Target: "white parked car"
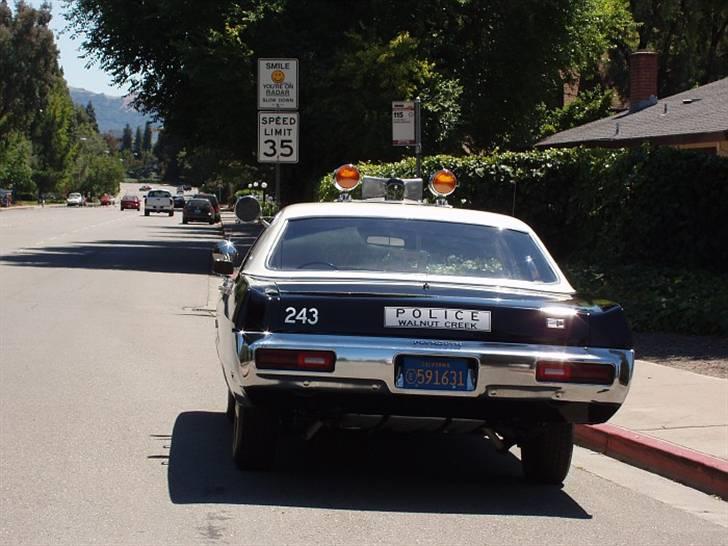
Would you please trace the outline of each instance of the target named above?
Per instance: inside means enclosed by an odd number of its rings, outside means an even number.
[[[85,200],[81,193],[74,192],[69,194],[66,200],[67,206],[85,206]]]
[[[151,212],[162,213],[166,213],[170,216],[173,216],[174,212],[174,204],[172,196],[170,192],[165,190],[150,190],[144,199],[144,212],[145,216],[149,216]]]

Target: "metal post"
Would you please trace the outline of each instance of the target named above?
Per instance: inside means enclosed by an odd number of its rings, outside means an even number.
[[[415,100],[415,128],[416,136],[415,134],[416,142],[415,146],[416,160],[416,177],[421,179],[421,163],[422,149],[421,126],[421,100],[418,96]]]
[[[277,205],[280,206],[281,202],[280,183],[280,163],[275,163],[275,197]]]

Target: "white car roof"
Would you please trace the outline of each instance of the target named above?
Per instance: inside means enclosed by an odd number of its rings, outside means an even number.
[[[514,217],[496,213],[476,210],[424,205],[420,204],[405,204],[398,202],[349,201],[345,202],[308,203],[291,205],[281,210],[281,219],[288,219],[323,216],[402,218],[409,219],[444,221],[479,225],[485,225],[505,229],[512,229],[532,233],[534,232],[528,225]]]
[[[574,290],[535,232],[525,223],[511,216],[483,211],[397,202],[350,201],[346,202],[307,203],[291,205],[281,210],[270,225],[262,234],[246,260],[244,268],[247,273],[281,280],[301,279],[334,280],[343,278],[362,280],[426,280],[432,282],[455,282],[461,285],[494,285],[519,289],[534,289],[563,294],[572,294]],[[517,280],[424,274],[345,271],[285,271],[269,269],[266,264],[267,258],[280,237],[288,220],[313,217],[356,217],[428,220],[489,226],[504,229],[510,229],[528,233],[534,240],[558,278],[556,283],[538,283]]]

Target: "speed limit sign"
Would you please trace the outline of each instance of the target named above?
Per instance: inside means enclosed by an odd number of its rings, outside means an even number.
[[[258,163],[298,163],[298,112],[270,111],[260,111],[258,115]]]

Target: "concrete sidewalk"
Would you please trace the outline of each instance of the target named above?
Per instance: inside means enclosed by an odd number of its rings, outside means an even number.
[[[728,500],[728,380],[694,373],[650,362],[638,360],[626,402],[608,424],[576,427],[576,443],[580,445]],[[244,255],[262,228],[254,224],[237,224],[233,213],[222,211],[224,236],[232,239]]]
[[[706,376],[649,362],[637,360],[632,385],[626,402],[608,424],[577,427],[576,440],[578,444],[659,474],[728,500],[728,380]]]

